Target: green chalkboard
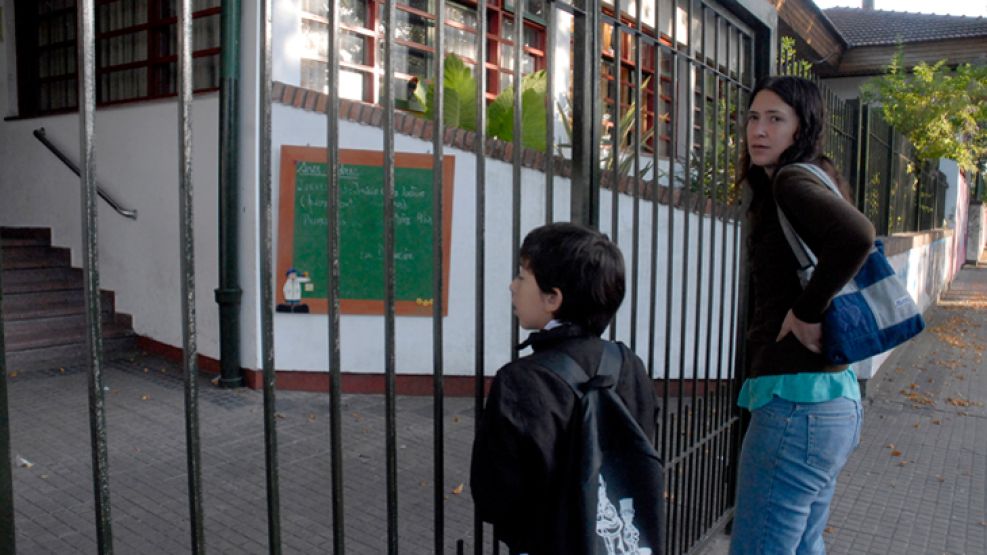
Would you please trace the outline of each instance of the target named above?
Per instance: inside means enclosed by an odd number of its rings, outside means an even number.
[[[342,150],[340,154],[339,185],[340,247],[339,259],[341,308],[343,312],[362,313],[382,313],[385,282],[383,268],[384,200],[383,196],[384,170],[381,152]],[[279,281],[283,284],[289,267],[306,274],[311,281],[305,287],[302,300],[315,312],[325,312],[327,264],[327,185],[325,149],[284,146],[282,152],[279,240]],[[433,292],[433,237],[434,229],[432,156],[402,153],[395,156],[395,279],[396,309],[399,314],[431,315]],[[448,276],[448,255],[453,159],[447,156],[443,163],[444,215],[444,275]]]

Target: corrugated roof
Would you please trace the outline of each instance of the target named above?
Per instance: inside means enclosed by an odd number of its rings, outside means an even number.
[[[952,16],[878,10],[866,10],[859,8],[830,8],[823,11],[847,42],[849,47],[881,45],[892,45],[900,42],[904,43],[987,36],[987,18],[981,17]]]

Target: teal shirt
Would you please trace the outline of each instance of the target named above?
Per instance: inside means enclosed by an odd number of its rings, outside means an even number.
[[[859,401],[861,397],[856,375],[850,367],[841,372],[800,373],[758,377],[745,380],[738,398],[738,405],[752,411],[765,405],[775,396],[791,402],[802,403],[813,403],[829,401],[842,397]]]

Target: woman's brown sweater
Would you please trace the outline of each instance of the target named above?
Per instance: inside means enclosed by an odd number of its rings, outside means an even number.
[[[749,214],[751,221],[751,278],[753,297],[753,311],[747,331],[752,376],[843,370],[847,367],[829,365],[822,355],[811,352],[790,332],[778,343],[776,338],[789,308],[801,321],[819,323],[832,298],[860,269],[874,241],[874,228],[868,219],[848,202],[834,194],[815,176],[806,170],[793,166],[780,168],[772,182],[752,183],[753,194]],[[804,291],[797,276],[798,263],[785,237],[777,215],[779,205],[792,226],[819,260],[811,278]]]

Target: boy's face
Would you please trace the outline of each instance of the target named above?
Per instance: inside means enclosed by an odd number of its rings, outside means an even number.
[[[555,313],[561,305],[562,299],[562,294],[557,288],[551,293],[546,293],[541,290],[534,275],[522,264],[517,275],[510,284],[512,303],[520,324],[524,329],[537,330],[544,328],[553,318]]]

